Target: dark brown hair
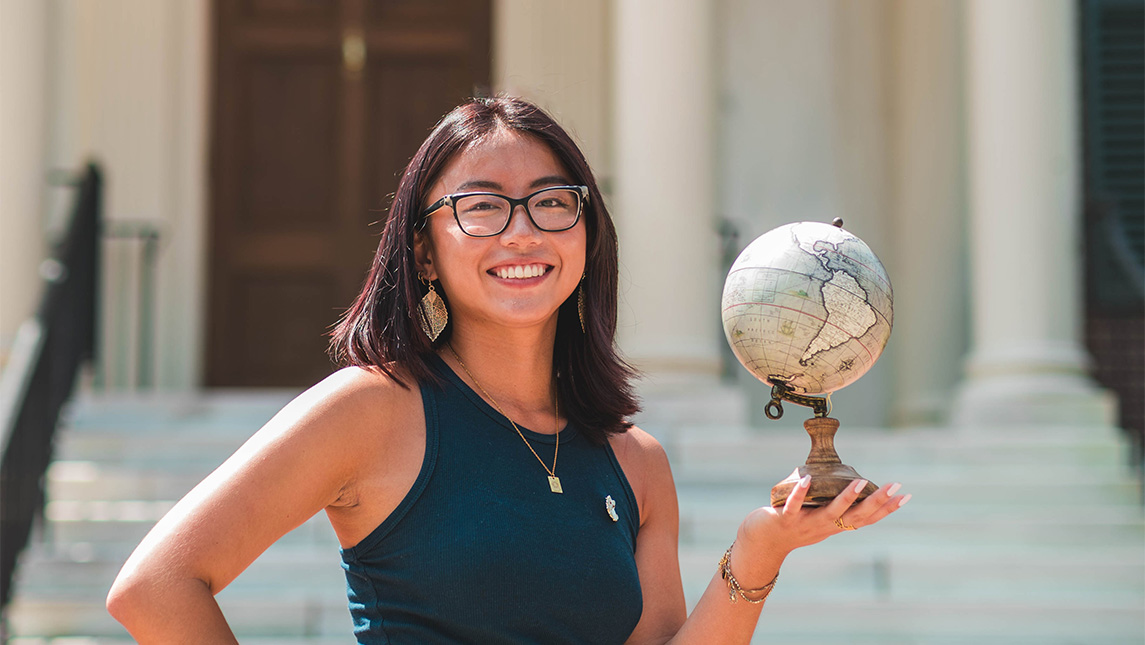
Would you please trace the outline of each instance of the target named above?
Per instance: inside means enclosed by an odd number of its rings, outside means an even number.
[[[403,372],[420,382],[437,380],[427,360],[435,348],[421,329],[417,305],[426,290],[418,281],[413,249],[416,229],[432,185],[451,158],[499,128],[536,138],[548,146],[570,174],[573,183],[588,186],[590,195],[583,214],[587,235],[585,275],[583,284],[585,302],[584,331],[580,327],[576,292],[559,307],[553,366],[561,408],[592,442],[603,443],[609,434],[625,431],[631,424],[626,419],[640,410],[631,386],[634,370],[617,355],[614,342],[617,319],[618,259],[615,229],[593,175],[583,155],[567,133],[547,113],[520,98],[475,98],[455,108],[439,122],[405,169],[392,202],[375,257],[361,292],[331,333],[330,354],[338,364],[375,368],[406,386],[399,372]],[[438,346],[449,339],[451,324],[437,340]]]

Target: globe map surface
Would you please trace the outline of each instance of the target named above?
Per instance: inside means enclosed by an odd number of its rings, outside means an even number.
[[[878,258],[863,241],[840,227],[816,222],[801,222],[778,227],[757,238],[743,250],[729,271],[723,291],[721,310],[726,337],[736,357],[755,377],[771,385],[784,384],[797,393],[814,395],[833,392],[855,381],[874,365],[887,343],[892,327],[893,292],[887,273]]]

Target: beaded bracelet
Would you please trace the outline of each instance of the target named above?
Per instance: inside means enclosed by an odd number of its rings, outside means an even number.
[[[735,543],[733,543],[725,552],[718,565],[722,577],[727,583],[729,590],[729,598],[732,603],[737,602],[737,595],[746,601],[753,604],[763,603],[773,589],[778,579],[778,574],[767,584],[757,589],[744,590],[740,585],[732,573],[730,563],[731,550]],[[749,597],[748,594],[762,594],[755,598]]]

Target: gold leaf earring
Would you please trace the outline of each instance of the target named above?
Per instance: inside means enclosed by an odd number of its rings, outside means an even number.
[[[419,308],[421,325],[424,332],[432,343],[440,336],[448,321],[448,311],[444,302],[436,291],[432,281],[427,280],[424,276],[419,274],[419,279],[428,287],[428,291],[421,300]]]
[[[578,288],[578,302],[577,302],[580,325],[582,329],[582,333],[586,333],[585,318],[585,311],[586,307],[585,300],[585,294],[583,282],[583,277],[580,285]]]

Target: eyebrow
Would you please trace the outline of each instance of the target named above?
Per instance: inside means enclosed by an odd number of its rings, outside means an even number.
[[[457,187],[457,192],[461,192],[472,189],[495,190],[503,190],[503,186],[497,182],[485,180],[472,180],[463,183]],[[540,188],[545,186],[568,185],[570,182],[567,177],[560,175],[551,175],[536,179],[530,183],[529,187],[532,189]]]

